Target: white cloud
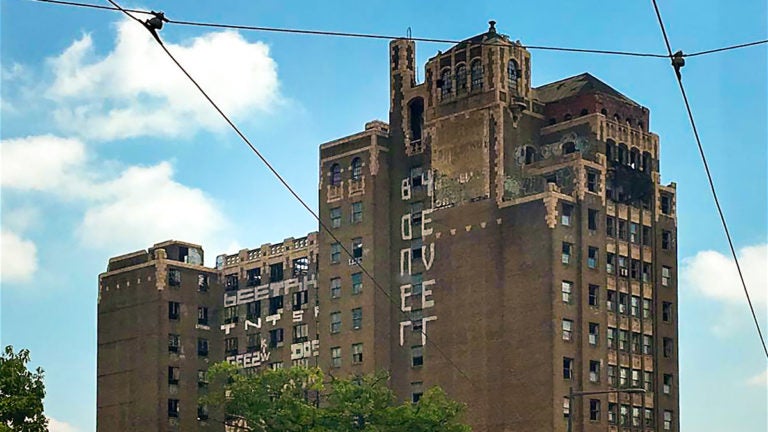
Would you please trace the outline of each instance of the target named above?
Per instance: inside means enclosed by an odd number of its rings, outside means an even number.
[[[171,61],[144,28],[129,20],[117,23],[117,37],[114,49],[103,57],[96,56],[93,39],[88,33],[75,42],[57,57],[50,60],[55,79],[45,94],[59,105],[55,113],[56,123],[67,132],[95,140],[109,140],[147,135],[169,137],[190,135],[200,129],[222,130],[227,126],[193,85]],[[247,118],[255,110],[268,111],[280,102],[277,65],[270,56],[268,45],[260,42],[250,43],[234,30],[204,34],[181,44],[165,43],[168,48],[225,112],[236,118]]]
[[[58,420],[51,417],[47,417],[49,422],[48,427],[49,432],[78,432],[78,429],[71,425],[65,422]]]
[[[6,229],[0,230],[0,281],[4,282],[24,282],[29,281],[37,269],[37,248],[33,242],[22,238],[17,234]]]
[[[24,232],[31,228],[39,225],[42,219],[41,211],[37,207],[27,206],[23,206],[5,211],[2,214],[2,226],[7,229],[17,232]]]
[[[77,233],[86,246],[117,251],[147,247],[155,242],[171,239],[176,239],[203,244],[226,226],[226,221],[211,198],[198,189],[190,188],[173,180],[173,171],[169,163],[165,162],[149,167],[132,167],[124,171],[117,179],[94,186],[95,200],[87,210]]]
[[[66,181],[82,175],[80,171],[82,165],[85,161],[85,146],[78,140],[58,137],[50,135],[41,135],[0,141],[0,185],[4,187],[22,190],[34,190],[41,191],[73,186]]]
[[[766,370],[752,377],[747,380],[747,384],[751,386],[768,387],[768,368]]]

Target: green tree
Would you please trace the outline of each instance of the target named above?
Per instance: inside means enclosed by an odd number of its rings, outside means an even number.
[[[43,400],[45,393],[43,378],[43,370],[38,367],[34,373],[28,370],[26,366],[30,359],[29,350],[23,349],[16,355],[12,346],[7,346],[0,357],[0,431],[33,432],[47,432],[47,420],[43,413]]]
[[[321,369],[298,367],[288,369],[266,370],[260,373],[248,373],[226,363],[219,363],[208,371],[217,390],[202,399],[202,403],[212,406],[223,406],[228,418],[245,421],[241,425],[243,431],[273,432],[282,431],[321,432],[467,432],[471,429],[460,420],[466,406],[449,398],[440,388],[434,387],[426,391],[418,403],[399,403],[387,384],[390,376],[385,372],[345,379],[333,378],[324,385],[324,376]]]

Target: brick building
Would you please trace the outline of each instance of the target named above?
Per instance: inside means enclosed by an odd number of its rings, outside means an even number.
[[[570,415],[574,431],[679,431],[675,186],[660,183],[658,136],[649,132],[649,111],[588,73],[532,88],[530,54],[522,45],[497,32],[493,23],[488,30],[428,59],[423,82],[417,82],[414,41],[396,40],[390,43],[390,123],[372,121],[361,132],[320,145],[319,213],[325,229],[309,236],[307,277],[296,275],[297,247],[271,258],[272,246],[223,257],[216,269],[222,301],[210,306],[221,312],[220,356],[247,367],[284,364],[317,364],[336,376],[390,370],[392,387],[402,399],[415,400],[431,385],[440,385],[452,397],[468,404],[467,420],[476,431],[565,430]],[[258,290],[277,262],[301,282]],[[99,338],[99,415],[109,379],[102,379],[102,308],[108,309],[102,292]],[[569,390],[595,392],[613,389],[644,388],[646,393],[623,392],[567,398]],[[292,298],[277,320],[266,321],[281,308],[271,304],[278,295]],[[241,320],[262,317],[259,341]],[[259,352],[266,334],[278,327],[291,334],[268,338],[267,349]],[[112,267],[101,279],[103,292],[115,277]],[[277,352],[291,335],[290,354]],[[165,354],[152,363],[162,371]],[[259,284],[248,285],[258,268]]]

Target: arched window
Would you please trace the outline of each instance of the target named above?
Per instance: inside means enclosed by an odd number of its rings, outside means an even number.
[[[452,94],[452,79],[451,72],[450,68],[447,68],[442,71],[441,76],[442,85],[441,90],[441,94],[444,99]]]
[[[580,113],[580,116],[584,116],[589,114],[589,110],[585,108],[586,109],[582,109]]]
[[[652,155],[648,152],[643,152],[642,158],[643,160],[643,167],[642,167],[644,172],[649,172],[653,171],[653,166]]]
[[[351,176],[352,180],[360,180],[362,177],[362,162],[360,158],[359,157],[355,157],[352,161],[351,166]]]
[[[610,162],[614,161],[616,156],[615,143],[613,140],[607,140],[606,145],[606,157],[609,162]]]
[[[626,165],[628,162],[628,149],[626,145],[624,144],[619,144],[618,151],[618,160],[622,165]]]
[[[409,108],[410,130],[411,134],[409,138],[413,141],[421,140],[422,136],[424,103],[422,97],[416,97],[409,102]]]
[[[637,125],[640,130],[643,131],[644,131],[644,123],[641,121],[639,121]]]
[[[525,149],[525,165],[530,164],[534,162],[535,160],[535,150],[534,148],[530,146],[526,146]]]
[[[600,110],[602,111],[600,111],[602,115],[607,116],[607,111],[604,107],[603,109]]]
[[[462,93],[466,93],[467,89],[467,72],[466,65],[462,63],[456,67],[456,85],[457,93],[461,94]]]
[[[519,74],[517,62],[513,59],[509,60],[507,69],[508,79],[508,88],[512,91],[517,91],[518,87],[518,74]]]
[[[334,163],[331,167],[330,171],[330,175],[331,179],[330,182],[332,186],[337,186],[341,184],[341,168],[339,164],[338,163]]]
[[[640,153],[638,149],[633,147],[630,152],[630,160],[629,165],[634,169],[639,169],[640,167]]]
[[[576,152],[575,142],[567,142],[563,144],[562,148],[562,152],[564,155],[567,154],[571,154]]]
[[[475,59],[471,64],[470,70],[471,78],[471,90],[479,90],[483,88],[483,68],[482,63],[480,59]]]
[[[549,121],[549,125],[553,125],[557,123],[557,120],[554,118],[550,118]]]
[[[620,116],[618,114],[614,114],[614,117],[613,117],[616,122],[620,122]]]

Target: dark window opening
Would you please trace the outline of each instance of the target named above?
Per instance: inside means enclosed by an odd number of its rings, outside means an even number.
[[[526,146],[525,149],[525,164],[530,164],[534,162],[535,160],[535,150],[534,148],[530,146]]]
[[[274,315],[280,313],[283,308],[283,296],[282,295],[278,296],[269,298],[269,304],[268,309],[269,315]]]
[[[177,418],[179,415],[179,400],[177,399],[168,399],[168,416],[173,418]]]
[[[176,334],[169,334],[169,345],[168,343],[169,352],[176,353],[178,353],[180,349],[180,344],[181,342],[180,335]]]
[[[483,66],[480,59],[475,59],[471,64],[471,71],[470,69],[471,77],[471,90],[479,90],[483,88]]]
[[[587,188],[589,192],[597,193],[598,183],[598,173],[592,171],[588,171],[587,174]]]
[[[274,348],[282,346],[284,339],[283,328],[277,328],[279,329],[269,330],[269,347]]]
[[[180,286],[181,284],[181,273],[179,270],[175,269],[169,269],[168,272],[168,282],[169,286]]]
[[[297,311],[303,309],[308,303],[308,293],[307,289],[302,291],[297,291],[292,294],[292,310]]]
[[[599,286],[590,284],[589,286],[588,297],[588,302],[589,306],[599,307]]]
[[[575,153],[576,151],[575,143],[571,142],[566,142],[568,143],[563,144],[562,149],[564,155]]]
[[[203,338],[198,338],[197,343],[197,350],[198,356],[208,356],[209,352],[209,347],[208,340]]]
[[[238,275],[236,274],[225,275],[225,286],[226,290],[237,290],[239,285],[239,282]]]
[[[180,368],[178,367],[169,366],[168,369],[168,384],[178,384],[180,379]]]
[[[354,259],[362,258],[363,256],[363,247],[362,238],[355,238],[352,242],[352,254]]]
[[[588,267],[593,269],[597,268],[598,263],[598,259],[599,249],[595,247],[589,247],[588,250]]]
[[[568,380],[572,379],[573,371],[573,365],[574,361],[572,358],[564,357],[563,358],[563,379]]]
[[[259,286],[261,283],[261,268],[255,268],[246,271],[247,280],[246,285],[249,286]]]
[[[422,140],[423,119],[424,103],[422,98],[414,98],[409,104],[410,133],[411,133],[410,137],[411,141]]]
[[[517,93],[518,88],[518,84],[519,68],[517,62],[514,60],[509,60],[507,69],[508,81],[508,87],[510,91]]]
[[[284,276],[283,273],[283,262],[270,265],[270,282],[277,282],[282,281]]]
[[[178,320],[180,317],[180,302],[170,301],[168,303],[168,316],[170,320]]]
[[[261,301],[257,299],[257,301],[246,303],[246,318],[249,319],[257,318],[261,316]]]
[[[199,325],[203,325],[207,326],[209,321],[208,314],[208,308],[204,306],[199,306],[198,309],[198,317],[197,322]]]
[[[672,241],[672,234],[670,231],[664,230],[662,232],[662,242],[661,240],[662,245],[662,249],[667,250],[671,249]]]
[[[563,118],[564,121],[568,121],[572,119],[572,118],[571,114],[565,114]]]
[[[599,215],[599,211],[597,210],[592,209],[588,209],[588,229],[591,230],[597,230],[597,226],[598,222],[597,222]]]
[[[661,212],[666,215],[670,215],[671,213],[671,200],[670,196],[666,195],[661,195]]]
[[[238,339],[237,337],[234,337],[230,338],[226,338],[224,342],[225,342],[225,354],[228,355],[237,355],[238,351]]]
[[[208,290],[209,284],[209,276],[205,274],[199,274],[198,277],[198,290],[201,292],[205,292]]]
[[[606,235],[609,237],[613,237],[616,235],[615,226],[615,218],[611,216],[607,216],[606,219]]]
[[[587,109],[582,109],[580,113],[580,116],[584,116],[589,114],[589,110]]]
[[[441,90],[441,94],[442,98],[446,98],[451,95],[453,90],[451,72],[450,68],[447,68],[442,71],[440,80],[437,82],[438,86]]]
[[[308,257],[299,257],[301,258],[294,259],[292,263],[292,275],[294,278],[303,275],[307,274],[309,269],[309,261]]]
[[[351,179],[356,181],[361,179],[362,177],[362,161],[359,157],[355,157],[352,161],[351,166]]]

